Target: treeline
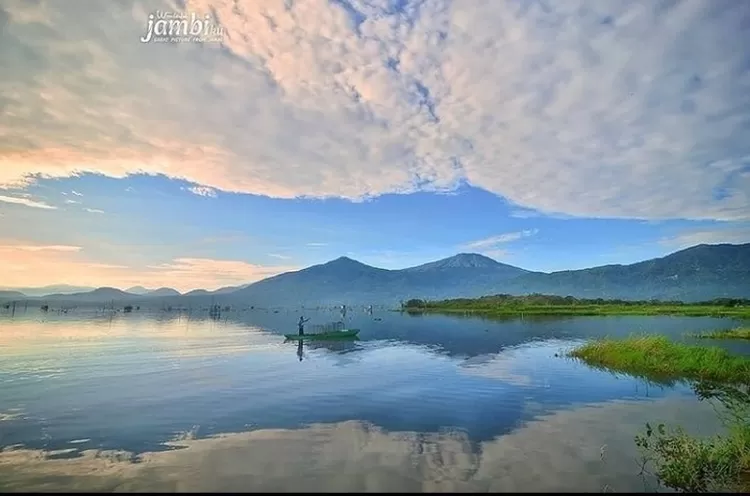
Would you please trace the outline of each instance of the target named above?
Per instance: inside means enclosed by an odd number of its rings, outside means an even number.
[[[703,306],[726,307],[741,307],[750,306],[750,299],[730,298],[718,298],[707,301],[686,303],[678,300],[630,300],[597,298],[593,299],[578,298],[571,296],[566,296],[535,294],[518,296],[506,294],[499,294],[477,298],[463,298],[433,301],[418,299],[411,299],[401,303],[401,309],[488,309],[500,307],[557,306],[604,306],[608,305],[628,307],[645,306]]]

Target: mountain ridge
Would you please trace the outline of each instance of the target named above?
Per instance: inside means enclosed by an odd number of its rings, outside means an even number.
[[[717,297],[750,297],[750,243],[736,244],[722,243],[691,246],[663,256],[630,264],[613,264],[582,269],[548,272],[535,272],[503,263],[477,253],[460,253],[453,256],[411,267],[390,270],[371,266],[345,256],[297,270],[276,275],[250,284],[222,288],[212,291],[196,289],[183,294],[170,288],[161,288],[144,295],[131,294],[116,288],[101,288],[85,293],[46,295],[44,299],[100,302],[116,299],[145,301],[158,299],[165,303],[202,303],[218,296],[229,302],[269,305],[377,302],[389,303],[408,298],[437,299],[460,297],[477,297],[492,294],[518,294],[541,293],[555,295],[598,298],[707,300]]]

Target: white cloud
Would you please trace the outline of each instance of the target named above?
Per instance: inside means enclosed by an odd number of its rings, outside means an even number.
[[[103,214],[104,212],[104,211],[99,209],[85,208],[85,212],[86,211],[90,213]]]
[[[72,190],[71,193],[76,196],[80,196],[79,197],[83,196],[83,194],[78,192],[74,190]]]
[[[41,251],[66,252],[77,252],[81,250],[81,247],[76,246],[64,245],[0,245],[0,249],[14,249],[22,251],[38,252]]]
[[[74,200],[70,199],[68,199],[64,201],[66,202],[64,203],[69,204],[79,204],[82,202]]]
[[[212,188],[203,186],[194,186],[187,188],[183,188],[192,193],[199,196],[215,198],[217,194],[216,190]]]
[[[328,246],[328,243],[318,242],[310,242],[306,243],[306,246],[311,247],[323,247]]]
[[[29,199],[30,198],[22,198],[12,197],[0,195],[0,202],[23,205],[34,208],[47,209],[57,209],[57,207],[41,202]]]
[[[521,231],[506,233],[471,242],[464,245],[466,248],[479,249],[490,249],[499,245],[515,241],[527,237],[532,236],[538,233],[538,229],[529,229]]]
[[[750,54],[737,40],[745,39],[746,8],[742,2],[685,1],[668,6],[655,2],[529,2],[406,0],[401,11],[385,0],[362,1],[284,0],[197,0],[189,2],[193,11],[215,12],[226,33],[224,45],[139,43],[149,11],[176,8],[166,1],[98,3],[95,12],[87,2],[41,3],[6,0],[0,11],[0,66],[10,69],[0,73],[0,186],[19,186],[37,177],[65,177],[89,171],[120,178],[135,173],[162,174],[219,190],[282,197],[298,196],[360,198],[392,192],[451,189],[461,181],[495,192],[522,208],[548,213],[601,217],[750,219]]]
[[[737,244],[750,243],[750,226],[729,226],[713,228],[686,230],[674,236],[664,238],[660,240],[660,244],[675,248],[684,248],[700,244],[715,244],[726,243]]]
[[[273,253],[269,253],[268,256],[271,257],[283,260],[288,260],[292,257],[285,255]]]
[[[463,244],[459,248],[464,251],[475,251],[495,259],[502,259],[510,256],[510,252],[506,249],[504,245],[528,237],[536,235],[539,231],[535,228],[514,232],[505,233],[474,241]]]

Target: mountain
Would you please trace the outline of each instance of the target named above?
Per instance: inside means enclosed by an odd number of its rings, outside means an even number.
[[[397,272],[373,267],[346,257],[341,257],[335,260],[296,271],[282,274],[265,279],[228,294],[232,300],[252,301],[255,305],[278,305],[307,303],[339,304],[343,302],[366,301],[375,297],[390,294],[397,283]]]
[[[166,287],[162,287],[148,292],[147,295],[151,297],[157,297],[178,296],[182,294],[174,289]]]
[[[45,300],[57,300],[86,303],[106,303],[112,301],[118,302],[124,300],[130,300],[138,296],[123,291],[119,289],[110,287],[101,287],[92,291],[70,294],[58,294],[48,295],[42,298]]]
[[[236,291],[240,289],[243,289],[249,286],[251,284],[243,284],[245,285],[233,286],[223,287],[216,290],[210,292],[211,294],[215,294],[218,295],[231,293]]]
[[[188,292],[183,295],[186,296],[202,296],[209,295],[212,293],[207,290],[203,289],[196,289]]]
[[[18,291],[14,291],[0,290],[0,301],[5,301],[23,299],[27,299],[27,295]]]
[[[456,255],[433,262],[431,262],[402,270],[409,272],[422,272],[436,270],[461,269],[473,268],[488,269],[495,269],[501,267],[506,267],[519,274],[527,271],[513,266],[502,264],[484,255],[473,253],[461,253]]]
[[[702,244],[679,251],[663,257],[627,265],[610,265],[578,270],[548,273],[532,273],[523,275],[513,280],[508,289],[508,294],[526,294],[531,292],[595,298],[650,299],[671,299],[687,301],[706,300],[721,297],[736,297],[745,298],[750,296],[750,244],[735,245],[727,244],[710,245]]]
[[[410,298],[436,299],[479,296],[502,293],[517,295],[535,293],[594,298],[649,299],[696,301],[724,297],[750,298],[750,244],[737,245],[722,244],[695,246],[663,257],[628,265],[612,265],[576,270],[549,273],[535,272],[500,263],[482,255],[466,253],[418,266],[400,270],[387,270],[369,266],[345,257],[323,264],[269,278],[227,295],[237,300],[262,305],[278,305],[362,303],[391,303]]]
[[[412,298],[439,299],[482,296],[502,293],[516,295],[535,293],[586,298],[615,298],[637,300],[652,299],[693,301],[708,300],[721,297],[750,298],[750,244],[736,245],[720,244],[695,246],[662,257],[627,265],[611,265],[575,270],[548,273],[534,272],[498,262],[483,255],[464,253],[426,264],[399,270],[389,270],[375,267],[344,257],[296,271],[281,274],[244,286],[222,288],[211,292],[198,289],[182,295],[170,288],[162,288],[145,295],[134,295],[112,288],[100,288],[93,291],[67,295],[52,295],[46,298],[78,303],[128,302],[147,305],[151,302],[158,305],[205,306],[214,303],[235,305],[279,306],[358,304],[392,304]]]
[[[135,286],[129,288],[125,290],[125,292],[136,295],[145,295],[151,292],[152,291],[142,286]]]
[[[285,302],[308,304],[373,303],[393,303],[405,298],[417,297],[435,299],[458,295],[475,297],[499,292],[508,280],[528,272],[520,268],[504,264],[478,254],[460,254],[435,262],[400,270],[390,270],[373,267],[345,257],[297,271],[279,275],[254,283],[243,289],[231,293],[231,298],[252,301],[259,305],[281,305]]]

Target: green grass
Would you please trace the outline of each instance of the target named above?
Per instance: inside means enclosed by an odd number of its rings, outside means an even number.
[[[731,339],[750,340],[750,327],[746,328],[738,328],[726,330],[721,330],[696,334],[693,337],[704,339]]]
[[[644,434],[636,436],[635,441],[641,452],[644,469],[653,467],[654,474],[663,485],[681,492],[748,492],[750,488],[750,426],[746,423],[734,423],[729,428],[728,434],[724,436],[716,436],[705,439],[695,438],[687,434],[681,429],[667,430],[662,423],[655,431],[648,423]]]
[[[593,305],[514,305],[501,306],[483,305],[444,306],[436,304],[421,308],[406,309],[407,311],[418,313],[473,314],[485,316],[555,315],[589,316],[632,315],[646,316],[651,315],[709,316],[722,317],[745,317],[750,318],[750,307],[724,307],[705,305],[618,305],[613,304]]]
[[[726,383],[750,383],[750,357],[734,356],[719,348],[689,345],[673,342],[664,336],[654,335],[643,335],[619,340],[611,339],[603,339],[587,343],[569,352],[569,356],[579,359],[592,366],[602,369],[625,373],[661,383],[668,383],[684,380],[699,380]]]
[[[646,433],[636,436],[635,441],[642,454],[642,472],[652,472],[664,486],[682,492],[750,492],[750,357],[732,355],[720,348],[676,343],[661,335],[642,335],[619,340],[602,339],[584,344],[569,352],[569,356],[574,357],[596,368],[625,373],[661,383],[689,382],[700,399],[717,399],[724,407],[720,415],[727,430],[726,434],[701,439],[690,436],[680,428],[669,430],[662,423],[655,429],[646,423]],[[718,335],[747,336],[747,330],[724,331]]]

